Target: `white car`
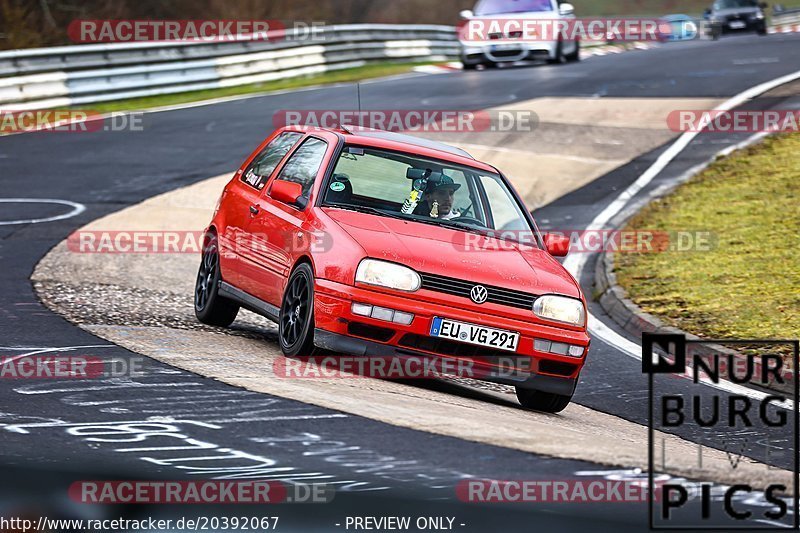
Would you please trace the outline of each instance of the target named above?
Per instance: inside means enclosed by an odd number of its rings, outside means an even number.
[[[556,32],[552,30],[558,20],[575,20],[574,6],[566,2],[559,4],[557,0],[479,0],[472,11],[464,10],[459,14],[464,21],[459,37],[461,45],[461,60],[465,70],[475,69],[479,65],[491,67],[503,62],[511,62],[527,60],[545,60],[550,63],[559,64],[580,59],[579,40],[563,40],[554,38]],[[544,27],[550,28],[547,38],[537,34],[536,28],[543,28],[542,23],[537,21],[553,21]],[[481,30],[473,33],[467,30],[471,22]]]

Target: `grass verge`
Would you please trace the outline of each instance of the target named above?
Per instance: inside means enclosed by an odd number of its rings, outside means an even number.
[[[800,336],[800,212],[800,134],[771,137],[761,143],[718,161],[667,197],[652,203],[629,222],[628,230],[709,231],[713,237],[710,251],[647,253],[617,253],[614,259],[618,282],[638,306],[673,326],[702,337],[739,338],[779,338],[794,339]]]
[[[168,94],[85,105],[74,107],[78,109],[89,110],[101,113],[120,111],[130,111],[195,102],[225,97],[256,94],[325,84],[350,82],[401,74],[411,71],[416,66],[430,64],[430,62],[418,62],[406,63],[387,62],[372,64],[360,67],[338,70],[315,75],[292,78],[242,86]]]

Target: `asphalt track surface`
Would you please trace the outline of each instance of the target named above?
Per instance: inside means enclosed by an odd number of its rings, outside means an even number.
[[[623,514],[610,506],[546,506],[485,509],[479,506],[454,506],[452,485],[466,476],[500,479],[565,479],[579,472],[604,470],[597,465],[551,458],[404,429],[285,399],[240,390],[147,359],[145,377],[84,382],[4,382],[0,388],[3,460],[12,475],[14,468],[40,469],[41,478],[25,470],[25,478],[46,484],[78,472],[142,478],[175,478],[187,476],[174,460],[184,452],[164,451],[178,439],[193,439],[260,458],[265,468],[285,468],[299,480],[333,482],[339,487],[338,506],[315,507],[313,522],[330,527],[334,516],[393,508],[398,499],[414,499],[414,514],[456,515],[468,531],[527,522],[533,513],[543,528],[569,529],[590,523],[598,527],[641,529],[646,522],[646,506],[628,506]],[[97,218],[161,193],[231,170],[273,129],[272,114],[279,109],[355,108],[355,89],[348,84],[145,115],[144,132],[36,133],[0,138],[0,181],[3,197],[62,199],[84,204],[87,210],[74,218],[46,223],[0,225],[0,343],[3,357],[43,350],[71,349],[68,353],[126,359],[135,355],[93,336],[45,309],[35,296],[28,278],[39,259],[73,230]],[[767,37],[747,36],[669,45],[646,51],[592,58],[579,64],[404,77],[367,83],[361,89],[362,108],[477,109],[543,96],[626,97],[729,97],[757,84],[800,70],[800,35],[772,35]],[[642,424],[647,422],[647,387],[639,363],[613,347],[595,339],[574,401]],[[535,212],[544,227],[582,228],[659,156],[663,146]],[[748,456],[785,468],[791,468],[790,435],[786,430],[765,442],[756,429],[722,436],[684,427],[675,433],[719,448],[726,437],[735,449],[745,441]],[[124,452],[138,445],[88,437],[76,424],[93,423],[93,427],[118,428],[125,421],[145,422],[149,417],[171,417],[170,437],[148,443],[158,450]],[[642,197],[746,135],[700,136],[641,193]],[[3,204],[1,221],[55,216],[68,210],[62,206],[34,203]],[[359,461],[331,460],[335,450],[345,449],[382,467],[373,469],[351,466]],[[309,523],[309,512],[282,508],[280,514],[292,517],[295,526]],[[255,458],[225,465],[234,473],[256,464]],[[688,391],[685,384],[673,379],[659,384],[674,391]],[[581,281],[587,295],[591,295],[591,260]],[[780,98],[760,101],[754,105],[783,108],[788,105]],[[474,394],[454,386],[452,394]],[[602,318],[603,312],[591,303],[593,314]]]

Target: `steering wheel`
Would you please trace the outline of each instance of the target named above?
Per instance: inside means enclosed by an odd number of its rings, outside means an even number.
[[[456,222],[463,223],[483,227],[487,227],[485,223],[478,219],[473,217],[465,216],[461,216],[449,219]]]

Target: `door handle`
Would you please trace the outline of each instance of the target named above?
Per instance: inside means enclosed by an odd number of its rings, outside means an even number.
[[[249,206],[249,210],[252,215],[256,215],[259,213],[259,209],[258,206],[254,205]]]

